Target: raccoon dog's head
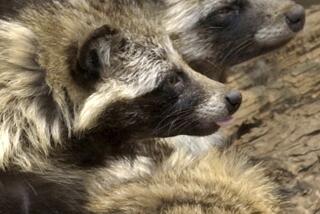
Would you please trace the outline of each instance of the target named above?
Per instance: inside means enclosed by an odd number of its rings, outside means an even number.
[[[304,8],[290,0],[202,0],[198,1],[186,0],[166,0],[168,8],[168,17],[166,25],[176,41],[179,50],[187,61],[199,72],[204,72],[211,69],[214,74],[215,68],[219,65],[223,68],[237,64],[282,46],[295,36],[297,32],[301,31],[305,22],[305,13]],[[202,68],[207,66],[207,70]]]
[[[241,102],[241,96],[239,92],[227,90],[224,85],[208,79],[192,70],[181,60],[179,56],[171,46],[170,40],[165,36],[156,36],[150,35],[144,36],[115,29],[105,25],[93,31],[75,50],[75,54],[70,61],[70,75],[79,87],[88,92],[87,96],[76,104],[79,108],[75,120],[75,129],[77,133],[107,135],[121,135],[121,137],[165,137],[183,134],[194,135],[207,135],[217,131],[219,123],[229,119],[231,115],[237,110]]]
[[[25,164],[29,168],[31,158],[36,157],[35,153],[47,154],[52,145],[75,140],[91,139],[114,140],[119,139],[174,136],[182,134],[193,135],[208,135],[217,130],[220,123],[228,119],[238,108],[241,102],[241,94],[236,91],[230,91],[222,84],[211,80],[194,71],[185,64],[174,49],[168,36],[162,34],[162,29],[151,23],[138,11],[120,11],[116,2],[109,1],[112,13],[102,13],[90,7],[85,0],[77,0],[63,3],[55,2],[54,6],[31,7],[24,10],[18,21],[0,21],[0,101],[0,139],[3,143],[0,152],[0,167],[7,165],[15,154],[19,166]],[[28,157],[21,155],[23,150]]]

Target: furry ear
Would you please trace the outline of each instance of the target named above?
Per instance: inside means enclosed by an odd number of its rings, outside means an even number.
[[[119,34],[117,30],[113,29],[106,25],[105,25],[93,31],[87,38],[78,50],[76,66],[74,77],[82,83],[95,82],[99,77],[101,70],[105,68],[106,64],[108,64],[108,60],[110,55],[112,38],[117,34]]]

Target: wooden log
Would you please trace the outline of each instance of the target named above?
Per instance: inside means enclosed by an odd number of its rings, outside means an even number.
[[[264,56],[234,68],[227,82],[233,87],[242,89],[245,99],[241,110],[236,116],[236,126],[227,130],[235,138],[235,144],[239,149],[244,150],[256,160],[263,160],[268,167],[270,173],[288,194],[291,205],[284,213],[320,213],[320,6],[315,6],[308,10],[307,23],[304,32],[284,48],[268,56]]]

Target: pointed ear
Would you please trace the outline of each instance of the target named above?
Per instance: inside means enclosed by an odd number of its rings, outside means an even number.
[[[73,73],[74,78],[82,83],[88,83],[96,81],[100,75],[100,71],[105,68],[105,64],[107,63],[108,57],[110,55],[112,38],[117,34],[119,34],[117,30],[113,29],[106,25],[105,25],[93,31],[86,39],[83,43],[78,50],[77,56],[76,67]]]

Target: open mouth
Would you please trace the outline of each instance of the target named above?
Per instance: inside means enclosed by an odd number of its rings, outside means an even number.
[[[169,134],[169,136],[183,135],[200,136],[207,136],[212,134],[219,130],[219,128],[226,127],[232,124],[234,120],[232,116],[228,115],[229,116],[224,116],[220,117],[217,119],[209,118],[209,117],[199,119],[195,124],[195,120],[194,122],[187,123],[183,128],[173,129],[171,129],[177,131]],[[165,132],[165,137],[167,137],[168,133],[169,132]],[[179,127],[178,124],[177,127]]]
[[[215,121],[217,125],[221,127],[225,127],[231,125],[233,123],[234,119],[232,116],[228,116],[228,117],[223,118]]]
[[[190,135],[201,136],[205,136],[210,135],[217,131],[218,129],[222,127],[226,127],[232,124],[233,122],[233,117],[231,116],[225,116],[227,117],[220,118],[213,121],[211,120],[204,120],[200,123],[192,127],[191,133],[187,134]],[[189,129],[188,131],[190,131]]]

